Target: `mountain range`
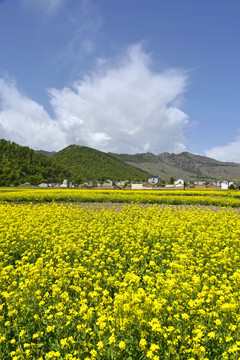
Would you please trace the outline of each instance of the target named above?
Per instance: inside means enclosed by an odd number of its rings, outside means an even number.
[[[202,179],[209,181],[214,180],[231,180],[240,179],[240,164],[232,162],[223,162],[204,156],[194,154],[187,152],[183,152],[179,154],[170,153],[166,152],[156,155],[149,152],[136,154],[127,154],[103,153],[100,151],[92,149],[94,152],[95,156],[101,154],[109,155],[125,163],[143,171],[151,175],[157,175],[161,179],[167,181],[172,176],[175,178],[182,178],[186,181],[192,181]],[[71,149],[75,149],[76,162],[81,163],[81,157],[84,152],[87,157],[91,148],[87,148],[83,146],[72,145],[59,152],[63,154]],[[44,155],[52,157],[59,158],[58,153],[52,153],[44,151],[41,151]],[[86,148],[89,151],[86,153]]]
[[[146,153],[132,155],[126,154],[111,154],[114,156],[130,165],[135,166],[147,172],[159,176],[162,180],[167,180],[172,176],[175,178],[182,178],[186,181],[191,181],[199,179],[209,180],[207,181],[216,180],[229,180],[240,179],[240,164],[232,162],[222,162],[205,156],[197,155],[187,152],[183,152],[179,154],[168,153],[166,152],[156,155],[148,152]]]
[[[42,150],[36,151],[27,147],[2,139],[0,139],[0,185],[16,185],[26,182],[36,185],[42,182],[62,182],[63,178],[73,181],[77,184],[90,180],[95,181],[103,181],[107,179],[115,180],[146,181],[150,175],[158,175],[160,179],[167,181],[172,177],[177,178],[182,178],[186,181],[194,181],[202,179],[209,181],[214,180],[240,180],[240,164],[231,162],[221,162],[207,157],[184,152],[177,154],[164,153],[155,155],[150,152],[132,155],[128,154],[124,154],[106,153],[89,147],[76,145],[70,145],[58,152],[50,152]]]

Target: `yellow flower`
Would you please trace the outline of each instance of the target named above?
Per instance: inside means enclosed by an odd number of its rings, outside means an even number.
[[[139,345],[141,349],[145,349],[146,345],[147,345],[147,341],[143,338],[139,341]]]
[[[182,313],[181,315],[184,320],[188,320],[189,319],[189,315],[186,313]]]
[[[240,208],[240,197],[238,193],[203,191],[168,192],[163,190],[134,192],[130,190],[126,191],[56,190],[27,190],[8,188],[0,191],[0,286],[2,302],[0,306],[1,348],[9,350],[9,356],[18,360],[30,358],[52,360],[63,358],[74,360],[86,357],[95,360],[106,357],[108,350],[114,351],[122,360],[129,346],[132,352],[142,351],[142,357],[152,360],[161,360],[161,353],[167,358],[204,358],[210,343],[217,338],[219,346],[214,349],[216,358],[237,358],[240,346],[237,336],[240,320],[238,309],[240,305],[240,273],[239,269],[240,253],[239,241],[240,217],[238,211],[225,209],[206,209],[197,205],[199,201],[206,204],[217,203],[226,206],[233,204]],[[81,201],[132,202],[118,209],[93,209],[96,204],[82,208]],[[183,202],[187,200],[195,206],[161,206],[158,202],[166,203]],[[50,346],[52,330],[63,354]],[[10,201],[19,201],[20,205],[1,203],[6,198]],[[27,204],[26,199],[34,200],[40,204]],[[130,345],[123,340],[122,334],[126,335]],[[42,203],[54,199],[59,203]],[[59,204],[63,199],[70,204]],[[6,334],[11,334],[8,345]],[[148,201],[157,205],[147,204]],[[133,202],[146,205],[137,205]]]
[[[60,344],[62,348],[69,346],[68,345],[68,339],[66,338],[64,338],[60,340]]]
[[[46,359],[55,359],[61,355],[59,351],[54,352],[56,351],[51,351],[45,354]]]
[[[4,342],[6,340],[5,336],[0,336],[0,343]]]
[[[153,357],[154,356],[152,351],[150,350],[148,350],[146,356],[148,357],[146,358],[152,359]]]
[[[115,336],[113,335],[111,335],[108,340],[110,345],[111,344],[112,344],[116,342]]]
[[[120,341],[119,345],[118,345],[120,349],[121,351],[122,349],[122,351],[126,349],[126,343],[124,341]]]
[[[104,346],[103,342],[101,341],[100,340],[97,344],[98,349],[101,350]]]
[[[93,349],[93,350],[90,351],[90,353],[92,357],[92,358],[96,358],[97,356],[97,351]]]
[[[19,334],[19,337],[20,339],[24,337],[26,333],[26,330],[21,330]]]
[[[31,353],[32,352],[28,349],[24,351],[26,352],[25,353],[26,357],[29,357]]]
[[[215,332],[211,331],[213,332],[210,332],[206,335],[211,339],[215,338]]]
[[[215,322],[216,325],[219,326],[222,324],[222,323],[220,319],[216,319]]]
[[[55,326],[55,325],[51,326],[47,326],[46,332],[47,331],[48,332],[52,332],[54,330]]]

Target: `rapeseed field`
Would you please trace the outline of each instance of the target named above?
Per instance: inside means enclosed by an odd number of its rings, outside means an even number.
[[[44,203],[13,203],[1,202],[0,207],[0,359],[20,360],[25,359],[43,360],[48,359],[95,360],[101,359],[112,360],[159,360],[174,359],[185,360],[240,359],[240,219],[237,211],[224,209],[216,212],[190,206],[186,209],[179,210],[169,207],[161,208],[155,205],[144,208],[136,204],[125,205],[120,210],[83,208],[75,203],[70,204]],[[45,190],[35,197],[47,196]],[[1,192],[10,195],[18,192]],[[24,197],[27,191],[22,191]]]
[[[6,188],[0,188],[0,202],[39,202],[78,202],[102,202],[125,203],[160,204],[182,205],[183,204],[194,205],[192,204],[211,206],[234,207],[240,207],[240,195],[239,191],[218,190],[163,190],[108,190],[95,190],[73,189],[60,189],[56,188],[44,189],[7,188]]]

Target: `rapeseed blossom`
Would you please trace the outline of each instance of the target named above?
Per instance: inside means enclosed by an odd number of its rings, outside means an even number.
[[[234,191],[204,190],[165,190],[142,190],[138,191],[134,190],[97,190],[71,189],[35,189],[13,188],[5,188],[0,193],[0,202],[6,201],[11,202],[50,202],[54,201],[57,202],[95,202],[102,203],[106,202],[121,203],[161,204],[186,205],[200,205],[230,207],[240,207],[240,194]]]
[[[94,359],[119,360],[131,358],[135,360],[199,359],[238,359],[240,355],[240,273],[239,269],[240,251],[240,220],[238,212],[232,210],[212,211],[193,208],[177,210],[175,208],[154,206],[145,208],[137,205],[126,205],[120,210],[83,208],[75,204],[13,204],[1,203],[0,208],[0,359],[70,359],[75,360]]]

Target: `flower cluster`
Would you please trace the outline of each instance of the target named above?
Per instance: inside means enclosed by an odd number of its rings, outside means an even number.
[[[177,211],[173,208],[155,206],[144,208],[137,205],[126,205],[119,211],[112,209],[96,211],[90,208],[83,208],[75,204],[4,204],[0,206],[0,358],[17,360],[30,359],[115,360],[130,359],[134,360],[201,359],[238,359],[240,355],[240,221],[239,214],[232,210],[214,211],[191,208]]]
[[[240,207],[240,193],[233,190],[165,190],[95,190],[73,189],[59,189],[55,188],[43,189],[3,188],[0,192],[0,202],[39,202],[37,203],[46,202],[99,202],[126,203],[159,204],[182,205],[205,205],[209,206],[236,207]]]

